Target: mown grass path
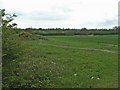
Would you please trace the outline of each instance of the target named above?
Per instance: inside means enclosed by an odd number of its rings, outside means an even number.
[[[85,48],[73,47],[60,45],[50,44],[43,44],[46,45],[55,46],[55,47],[68,48],[76,49],[85,50],[95,51],[106,52],[111,53],[118,54],[118,51],[114,51],[103,49],[90,48]]]

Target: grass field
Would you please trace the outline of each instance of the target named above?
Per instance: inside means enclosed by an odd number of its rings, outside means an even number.
[[[99,35],[91,36],[93,35],[86,36],[82,35],[84,36],[48,36],[44,37],[46,38],[45,40],[41,39],[39,39],[39,36],[35,36],[38,38],[34,39],[29,39],[23,40],[23,41],[30,49],[29,55],[28,55],[21,60],[17,61],[14,61],[14,60],[10,63],[6,64],[3,68],[3,87],[35,87],[39,88],[40,87],[44,87],[49,88],[47,87],[56,88],[60,88],[58,87],[65,88],[113,88],[118,87],[118,56],[117,52],[118,48],[118,36],[116,35]]]

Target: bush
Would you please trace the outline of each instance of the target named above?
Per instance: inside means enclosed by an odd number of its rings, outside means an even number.
[[[12,30],[5,30],[3,29],[2,35],[3,33],[2,37],[3,35],[2,43],[2,47],[3,57],[3,61],[8,60],[14,60],[19,58],[22,57],[24,51],[23,48],[24,45],[22,44],[18,36],[16,36],[16,33]]]
[[[15,30],[15,27],[14,26],[18,25],[14,23],[13,24],[9,24],[14,20],[13,18],[17,16],[14,14],[13,15],[5,14],[5,10],[3,9],[4,10],[0,10],[0,11],[2,18],[2,25],[1,23],[2,31],[2,58],[3,62],[6,61],[11,60],[15,60],[20,58],[21,57],[22,57],[24,50],[24,43],[23,45],[21,41],[20,40],[20,39],[17,34]]]

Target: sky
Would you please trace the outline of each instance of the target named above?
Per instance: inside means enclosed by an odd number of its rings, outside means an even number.
[[[77,29],[84,28],[111,28],[118,25],[118,4],[119,0],[0,0],[0,9],[5,9],[7,13],[11,14],[15,12],[18,17],[13,21],[16,22],[18,24],[18,28],[27,28],[31,27],[36,28],[79,28]]]

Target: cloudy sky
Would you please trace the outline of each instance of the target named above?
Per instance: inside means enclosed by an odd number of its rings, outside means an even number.
[[[18,25],[18,27],[25,28],[31,27],[40,28],[80,28],[86,27],[87,28],[111,28],[117,25],[118,23],[118,1],[120,0],[0,0],[0,8],[3,9],[3,8],[7,10],[5,11],[8,13],[15,13],[19,16],[15,19],[14,23],[15,21]]]

